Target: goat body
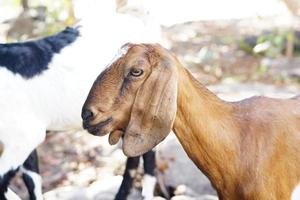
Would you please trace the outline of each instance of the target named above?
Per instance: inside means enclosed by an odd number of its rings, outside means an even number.
[[[0,159],[0,174],[11,169],[15,169],[20,166],[35,147],[36,147],[44,140],[45,134],[45,130],[65,130],[68,128],[80,128],[79,117],[76,120],[76,113],[80,113],[80,103],[83,99],[84,94],[78,92],[76,87],[83,89],[85,81],[89,82],[87,76],[81,76],[78,74],[88,70],[70,63],[71,59],[66,59],[66,55],[70,58],[76,49],[70,47],[73,45],[68,45],[62,49],[60,55],[52,52],[44,56],[50,59],[46,63],[43,56],[40,58],[35,58],[33,53],[29,55],[25,53],[20,55],[16,52],[15,59],[16,63],[20,63],[19,66],[2,62],[8,64],[0,68],[0,104],[2,117],[0,124],[0,139],[4,144],[4,152]],[[45,52],[40,44],[31,42],[33,44],[23,47],[27,44],[20,44],[18,48],[17,44],[7,45],[2,48],[3,55],[8,59],[13,60],[12,56],[7,56],[13,49],[26,49],[28,53],[33,49],[39,50]],[[18,62],[17,57],[24,57],[24,61]],[[27,67],[31,62],[38,66],[35,66]],[[66,83],[73,83],[78,85],[66,85]],[[62,39],[68,40],[68,34]],[[46,37],[42,42],[48,41]],[[49,47],[54,44],[48,43]],[[14,152],[14,156],[9,152]],[[49,48],[53,51],[55,49]]]
[[[231,103],[222,101],[195,80],[183,67],[179,67],[178,93],[177,104],[177,114],[173,129],[188,155],[194,162],[208,177],[217,191],[220,199],[236,200],[247,199],[290,199],[293,190],[300,181],[300,173],[299,169],[300,161],[300,103],[299,98],[287,99],[275,99],[264,97],[253,97],[239,102]]]
[[[287,200],[292,197],[293,191],[300,182],[300,96],[289,99],[276,99],[264,97],[254,97],[238,102],[224,102],[197,81],[181,64],[173,54],[159,45],[145,44],[126,44],[127,53],[113,63],[104,72],[99,75],[91,89],[83,108],[83,113],[93,113],[89,119],[83,119],[86,128],[90,133],[98,135],[123,131],[123,152],[128,156],[137,156],[151,149],[165,138],[172,128],[188,155],[202,172],[208,177],[222,200]],[[110,123],[103,123],[108,119],[112,119]],[[119,87],[119,92],[114,90]]]

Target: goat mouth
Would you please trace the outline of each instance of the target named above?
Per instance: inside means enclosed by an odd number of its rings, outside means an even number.
[[[109,118],[103,121],[102,121],[95,125],[91,125],[87,127],[86,128],[87,131],[92,134],[98,136],[102,136],[108,133],[108,132],[110,132],[105,130],[105,126],[106,126],[112,122],[114,118],[110,117]]]

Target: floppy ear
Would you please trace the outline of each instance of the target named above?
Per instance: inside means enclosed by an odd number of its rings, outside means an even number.
[[[176,67],[171,65],[168,61],[158,58],[153,64],[151,73],[137,92],[134,104],[132,108],[130,120],[124,135],[123,144],[123,151],[126,155],[131,157],[143,154],[151,149],[165,138],[171,130],[176,116],[177,102],[177,74]]]

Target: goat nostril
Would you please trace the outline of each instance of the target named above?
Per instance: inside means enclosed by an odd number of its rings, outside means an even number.
[[[93,112],[87,109],[84,109],[82,112],[82,118],[85,122],[86,121],[90,119],[94,116]]]

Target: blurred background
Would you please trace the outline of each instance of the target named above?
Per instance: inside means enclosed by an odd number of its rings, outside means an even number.
[[[214,92],[224,99],[232,101],[256,95],[263,95],[286,98],[300,93],[300,0],[212,0],[208,1],[200,0],[28,0],[0,0],[0,43],[23,41],[56,33],[65,27],[75,25],[91,26],[90,31],[99,32],[108,25],[99,23],[99,19],[109,19],[114,15],[123,14],[153,24],[153,28],[160,28],[162,44],[175,52],[180,59],[199,81],[207,86]],[[93,137],[83,132],[65,132],[61,133],[49,133],[46,142],[39,147],[40,159],[40,168],[43,179],[43,187],[46,199],[109,199],[118,188],[124,168],[125,157],[117,146],[109,146],[106,139]],[[184,194],[186,199],[214,198],[202,195],[214,193],[208,182],[198,171],[188,159],[175,138],[172,134],[163,144],[158,147],[158,173],[163,185],[178,194]],[[139,199],[142,169],[136,177],[135,185],[130,198]],[[22,182],[18,178],[14,180],[13,189],[26,196]],[[187,173],[182,173],[183,167]]]

